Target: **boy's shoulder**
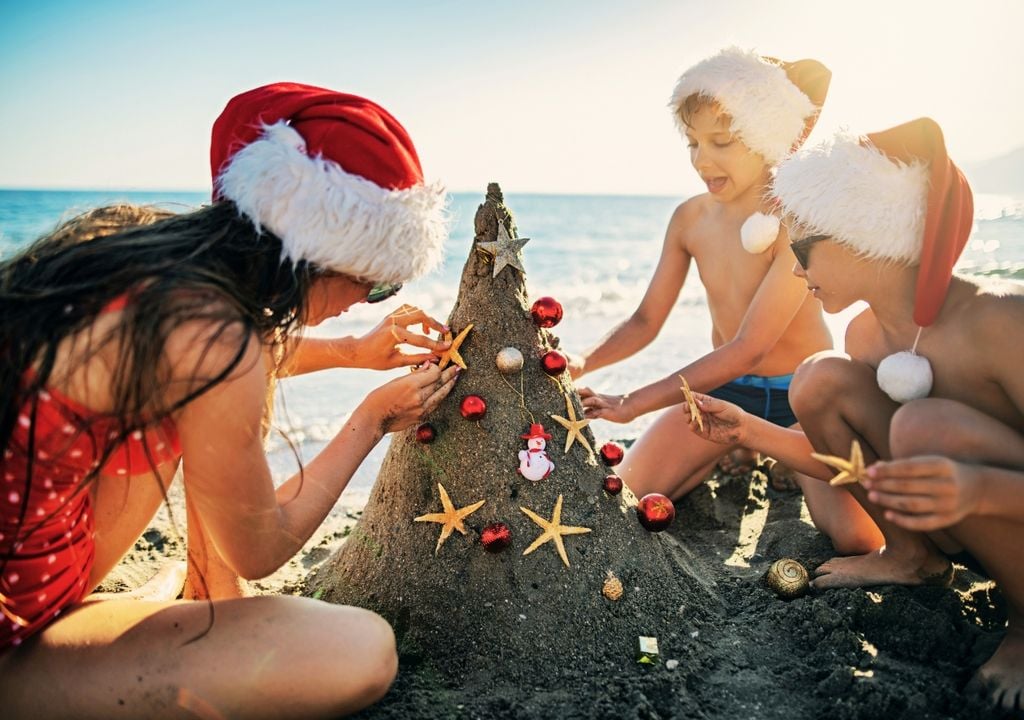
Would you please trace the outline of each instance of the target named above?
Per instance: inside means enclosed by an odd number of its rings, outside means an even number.
[[[964,324],[975,336],[1005,338],[1007,328],[1016,330],[1024,328],[1024,285],[1002,279],[962,279],[969,287],[968,299],[962,311],[970,321]]]
[[[712,202],[709,194],[703,193],[691,197],[679,203],[673,212],[669,224],[669,231],[684,238],[688,235],[688,232],[709,218]]]

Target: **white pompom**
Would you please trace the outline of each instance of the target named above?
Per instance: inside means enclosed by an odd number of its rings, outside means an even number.
[[[742,245],[747,252],[754,254],[761,254],[772,245],[778,236],[780,222],[777,216],[756,212],[747,218],[741,227],[740,233]]]
[[[902,404],[913,400],[928,397],[933,383],[933,373],[930,363],[926,358],[912,352],[902,351],[885,357],[879,364],[876,374],[878,386],[893,400]]]

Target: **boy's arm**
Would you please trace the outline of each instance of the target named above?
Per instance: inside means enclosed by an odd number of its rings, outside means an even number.
[[[623,397],[614,419],[624,421],[683,401],[678,375],[684,375],[692,389],[706,392],[751,371],[775,345],[786,330],[807,297],[806,283],[793,275],[792,269],[795,259],[788,245],[788,237],[783,229],[774,247],[775,258],[746,312],[736,335],[732,340],[667,377]],[[604,417],[598,408],[588,417]]]
[[[653,278],[639,306],[630,317],[615,327],[593,347],[580,356],[571,358],[570,372],[574,378],[612,364],[631,356],[650,343],[658,334],[673,307],[685,280],[692,258],[685,248],[684,231],[694,211],[691,200],[679,206],[673,214],[666,232],[662,250]]]

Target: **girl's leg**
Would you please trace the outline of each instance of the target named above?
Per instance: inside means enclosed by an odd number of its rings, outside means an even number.
[[[664,411],[652,425],[627,452],[621,465],[616,469],[628,487],[639,497],[651,492],[658,492],[676,500],[687,494],[703,481],[719,459],[730,451],[731,447],[707,441],[690,431],[687,422],[689,415],[685,405],[676,405]]]
[[[1024,572],[1021,567],[1019,547],[1024,543],[1024,519],[1017,521],[991,517],[970,516],[945,531],[976,558],[997,583],[1007,600],[1009,620],[1007,634],[992,658],[979,670],[978,677],[994,686],[996,699],[1007,709],[1013,709],[1015,701],[1024,704]],[[963,461],[1024,468],[1024,437],[1019,432],[972,408],[954,401],[935,399],[926,399],[906,404],[893,417],[891,442],[895,458],[925,455],[941,455]]]
[[[369,705],[384,695],[396,674],[397,660],[392,630],[381,617],[364,610],[295,597],[256,597],[212,602],[177,601],[160,603],[129,600],[86,601],[21,646],[0,654],[0,693],[5,717],[42,719],[54,717],[99,718],[131,717],[162,718],[178,717],[231,718],[336,717]]]
[[[831,536],[838,549],[851,550],[872,538],[870,521],[884,534],[885,546],[865,554],[832,559],[817,568],[814,583],[817,588],[887,584],[920,584],[943,579],[951,564],[925,536],[898,528],[885,520],[877,507],[868,503],[860,485],[833,488],[825,483],[819,488],[809,481],[803,483],[808,507],[816,524]],[[856,438],[863,449],[866,463],[889,456],[889,425],[898,406],[879,389],[872,368],[843,354],[829,351],[812,356],[797,369],[790,391],[791,404],[813,446],[820,452],[849,458],[852,440]]]

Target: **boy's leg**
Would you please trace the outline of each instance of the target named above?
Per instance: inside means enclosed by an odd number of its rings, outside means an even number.
[[[688,408],[681,404],[673,406],[662,413],[652,425],[627,452],[622,463],[615,469],[633,493],[640,497],[651,492],[659,492],[675,500],[684,496],[703,481],[720,457],[729,451],[730,447],[708,441],[691,432],[688,426]]]
[[[35,637],[0,654],[0,692],[4,718],[168,718],[175,717],[230,718],[337,717],[373,703],[387,691],[398,667],[393,634],[386,621],[371,612],[297,597],[258,597],[213,602],[112,600],[85,603],[68,612]]]
[[[850,550],[871,540],[873,523],[884,534],[885,546],[857,556],[834,558],[816,569],[815,587],[860,586],[880,584],[919,584],[941,581],[952,565],[925,536],[899,528],[884,520],[881,510],[867,502],[863,488],[857,485],[836,489],[824,483],[819,487],[808,481],[803,483],[808,508],[817,525],[831,536],[838,549]],[[889,456],[889,424],[899,406],[878,388],[873,369],[840,353],[824,352],[811,357],[798,369],[790,390],[790,401],[806,434],[819,452],[849,458],[852,441],[855,437],[863,448],[866,463]],[[858,512],[850,500],[850,496],[864,509]]]

